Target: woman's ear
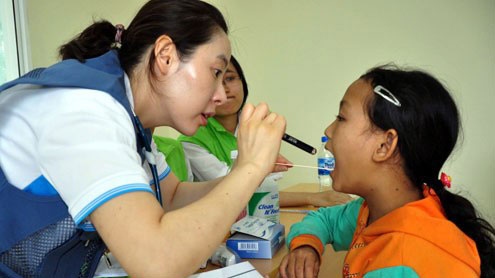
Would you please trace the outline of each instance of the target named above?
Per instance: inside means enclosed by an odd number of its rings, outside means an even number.
[[[392,157],[393,157],[394,154],[397,146],[398,140],[398,135],[396,130],[394,129],[390,129],[377,136],[379,136],[379,140],[378,141],[379,145],[375,150],[373,154],[373,160],[377,162],[380,162],[385,161]]]
[[[161,35],[155,42],[154,49],[153,49],[155,56],[155,73],[159,76],[164,76],[173,71],[178,65],[179,60],[177,50],[175,45],[173,41],[170,37],[166,35]]]

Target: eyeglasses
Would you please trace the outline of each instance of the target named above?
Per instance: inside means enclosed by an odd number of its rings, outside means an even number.
[[[377,85],[373,90],[374,92],[382,97],[386,100],[398,107],[401,107],[401,103],[399,101],[389,90],[384,87],[380,85]]]

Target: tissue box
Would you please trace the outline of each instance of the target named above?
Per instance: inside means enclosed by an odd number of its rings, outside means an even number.
[[[285,242],[285,228],[283,225],[274,223],[261,218],[248,216],[235,223],[232,227],[232,231],[236,232],[226,241],[226,245],[244,259],[254,258],[257,259],[271,259]]]

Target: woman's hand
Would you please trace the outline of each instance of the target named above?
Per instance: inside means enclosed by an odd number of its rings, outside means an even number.
[[[264,176],[268,175],[273,169],[278,156],[282,138],[285,131],[286,122],[284,117],[269,111],[268,107],[264,102],[255,107],[251,104],[246,104],[242,111],[239,121],[238,140],[238,146],[239,154],[236,163],[236,167],[249,164],[261,170]]]
[[[315,249],[309,246],[301,246],[291,251],[283,258],[281,263],[279,267],[279,271],[280,277],[285,278],[310,278],[317,277],[319,271],[319,267],[320,263],[318,254]]]
[[[292,164],[294,164],[282,155],[280,154],[279,154],[275,163],[274,167],[272,171],[274,173],[279,172],[283,172],[288,171],[289,168],[292,168]]]

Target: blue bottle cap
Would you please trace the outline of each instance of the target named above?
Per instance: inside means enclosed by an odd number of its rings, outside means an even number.
[[[321,142],[324,143],[328,141],[328,138],[326,136],[322,136],[321,138]]]

